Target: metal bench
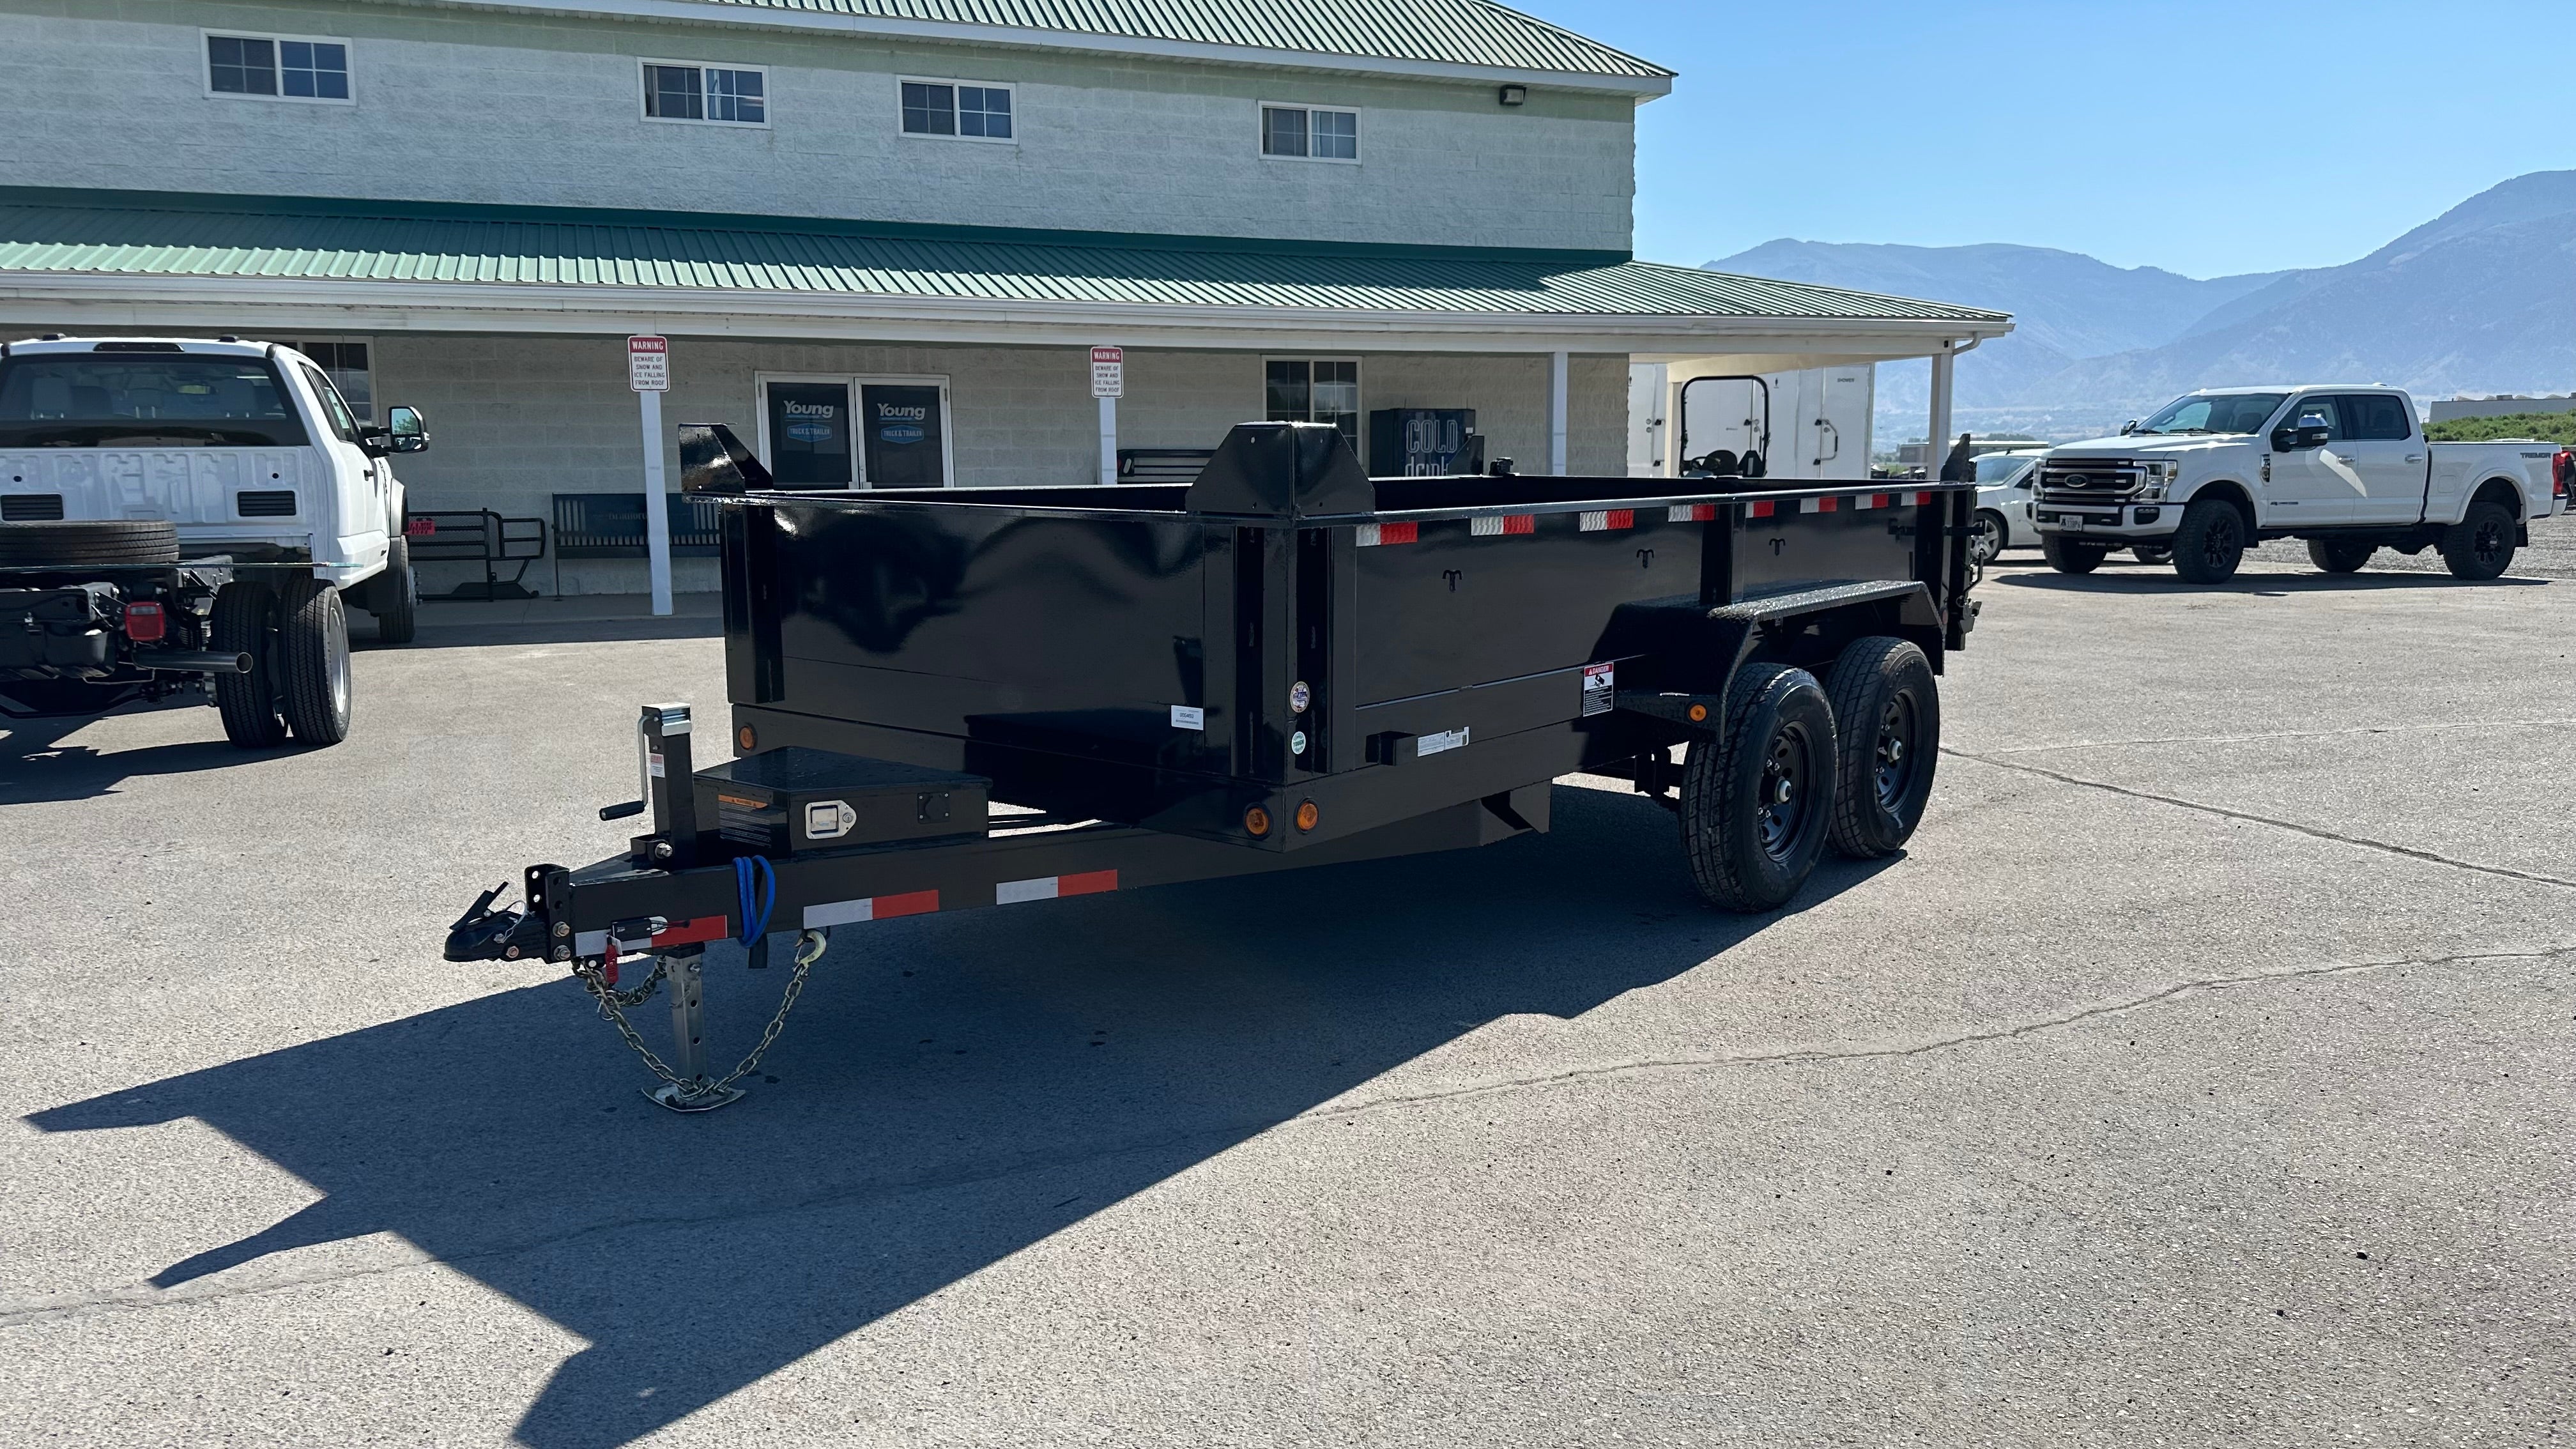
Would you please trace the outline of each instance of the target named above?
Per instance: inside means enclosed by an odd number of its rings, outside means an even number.
[[[1194,482],[1214,454],[1214,449],[1153,448],[1122,448],[1117,451],[1117,481],[1122,484],[1168,483],[1188,484]]]
[[[644,558],[648,556],[645,497],[639,493],[573,493],[552,495],[556,558],[565,559]],[[667,494],[673,557],[716,557],[720,549],[721,509],[713,500],[693,495]]]
[[[522,583],[529,564],[546,555],[546,521],[536,518],[508,518],[490,510],[407,510],[404,530],[413,563],[462,562],[483,564],[483,579],[463,581],[441,597],[456,600],[532,599],[539,596]],[[516,565],[510,580],[499,579],[497,569],[504,564]]]

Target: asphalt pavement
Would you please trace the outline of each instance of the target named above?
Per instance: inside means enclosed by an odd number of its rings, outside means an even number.
[[[1729,918],[1696,903],[1668,815],[1602,780],[1561,782],[1553,833],[1483,850],[845,928],[742,1104],[684,1119],[642,1101],[644,1075],[572,983],[544,967],[441,964],[442,930],[475,893],[540,860],[586,862],[622,841],[593,811],[634,794],[637,702],[723,699],[720,652],[704,600],[667,622],[612,608],[428,606],[420,644],[359,653],[355,737],[337,750],[236,753],[202,707],[0,733],[0,1443],[38,1445],[1077,1445],[1466,1444],[2543,1445],[2576,1435],[2576,1101],[2574,583],[2530,572],[2478,587],[2394,568],[2334,579],[2267,561],[2203,590],[2130,564],[2067,579],[2008,555],[1983,584],[1984,622],[1943,682],[1947,740],[1930,818],[1901,858],[1828,867],[1787,911]],[[716,1055],[748,1046],[784,982],[718,947],[707,970]]]

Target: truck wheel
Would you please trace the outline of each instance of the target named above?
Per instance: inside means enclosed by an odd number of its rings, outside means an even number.
[[[386,567],[375,581],[368,597],[369,607],[377,622],[379,641],[388,644],[406,644],[415,641],[417,630],[418,593],[417,579],[410,560],[407,537],[397,534],[391,539]]]
[[[1977,510],[1972,522],[1969,549],[1971,559],[1982,565],[1995,559],[2006,546],[2009,538],[2008,524],[2002,514],[1990,509]]]
[[[164,520],[0,522],[0,566],[161,564],[179,562],[180,551],[175,524]]]
[[[1940,729],[1939,701],[1934,676],[1921,648],[1908,641],[1881,636],[1854,641],[1837,659],[1826,682],[1838,743],[1838,771],[1828,839],[1841,854],[1857,858],[1885,857],[1903,846],[1920,821],[1932,787]]]
[[[1684,849],[1695,883],[1706,900],[1722,909],[1749,911],[1773,909],[1790,899],[1805,882],[1825,845],[1833,809],[1837,758],[1832,710],[1820,683],[1806,671],[1781,664],[1747,664],[1729,689],[1725,728],[1717,737],[1693,740],[1685,766],[1679,811]]]
[[[336,587],[306,576],[289,581],[280,591],[278,652],[280,688],[285,715],[297,740],[311,746],[337,745],[347,737],[352,711],[350,653],[345,610]]]
[[[2316,569],[2333,574],[2348,574],[2356,572],[2365,566],[2376,551],[2376,545],[2351,541],[2312,539],[2306,545],[2309,558]]]
[[[271,748],[285,741],[286,725],[279,712],[276,684],[276,595],[264,582],[236,580],[223,586],[216,595],[210,621],[210,648],[219,653],[248,653],[254,664],[249,673],[214,675],[215,695],[227,740],[244,749]]]
[[[2043,534],[2042,539],[2043,556],[2051,567],[2060,573],[2078,575],[2091,573],[2106,560],[2109,550],[2107,545],[2091,543],[2057,534]]]
[[[2517,521],[2512,511],[2497,502],[2473,502],[2462,522],[2444,530],[2438,549],[2453,576],[2471,580],[2491,580],[2503,574],[2515,556]]]
[[[2227,582],[2238,570],[2247,542],[2243,517],[2230,503],[2217,499],[2201,499],[2187,506],[2172,542],[2175,572],[2187,583],[2214,584]]]

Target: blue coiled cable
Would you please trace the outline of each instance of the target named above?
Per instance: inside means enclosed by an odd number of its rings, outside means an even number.
[[[774,868],[765,856],[747,855],[734,858],[739,893],[741,930],[738,939],[746,946],[754,945],[764,936],[775,903],[776,887]],[[754,883],[756,876],[762,887],[756,910],[754,903]]]

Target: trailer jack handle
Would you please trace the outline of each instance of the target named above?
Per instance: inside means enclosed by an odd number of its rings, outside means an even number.
[[[607,981],[602,966],[577,961],[572,971],[597,1002],[600,1015],[614,1026],[623,1040],[662,1084],[644,1091],[645,1097],[674,1112],[695,1113],[710,1111],[740,1099],[746,1092],[734,1084],[752,1072],[777,1038],[806,984],[812,966],[828,948],[828,929],[806,929],[799,935],[791,972],[780,1003],[751,1052],[721,1079],[710,1079],[705,1070],[703,1046],[702,946],[693,944],[668,949],[641,986],[622,992]],[[674,1060],[668,1063],[651,1050],[625,1015],[626,1008],[642,1004],[666,980],[671,988],[671,1018]]]

